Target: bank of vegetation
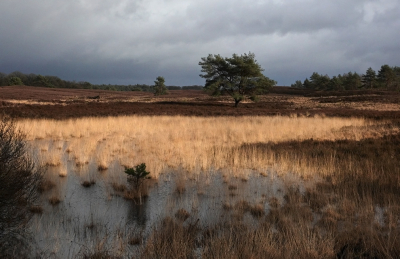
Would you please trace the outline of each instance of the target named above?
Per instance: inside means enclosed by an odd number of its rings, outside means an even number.
[[[386,64],[381,66],[380,70],[377,72],[370,67],[366,71],[365,73],[361,75],[355,72],[350,72],[331,77],[315,72],[308,78],[303,81],[298,80],[290,87],[314,90],[330,90],[334,91],[341,90],[373,89],[400,90],[400,67],[396,66],[390,66]]]
[[[0,86],[4,86],[21,85],[42,87],[57,88],[84,89],[97,89],[101,90],[122,91],[135,91],[154,92],[154,85],[140,84],[127,85],[105,84],[93,84],[89,82],[85,81],[78,81],[80,82],[63,80],[56,76],[35,74],[26,74],[16,71],[11,73],[7,74],[0,72]],[[193,85],[191,86],[165,86],[169,90],[201,90],[203,86]]]
[[[0,116],[0,258],[24,258],[32,247],[28,238],[29,234],[28,230],[30,221],[33,215],[32,210],[37,205],[38,199],[38,187],[42,180],[44,168],[39,166],[31,154],[23,132],[17,129],[14,122],[5,116]]]

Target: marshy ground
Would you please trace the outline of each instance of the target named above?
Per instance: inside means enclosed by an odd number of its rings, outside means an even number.
[[[210,97],[198,91],[171,91],[171,95],[158,98],[145,93],[128,93],[50,89],[22,87],[21,95],[13,95],[4,88],[0,89],[2,101],[1,110],[16,118],[18,127],[25,132],[35,157],[48,168],[41,189],[41,202],[31,210],[35,215],[31,226],[33,254],[51,258],[252,258],[398,258],[400,254],[400,114],[399,93],[372,91],[366,92],[310,93],[276,88],[274,93],[261,97],[259,103],[241,103],[236,110],[228,97]],[[153,178],[143,185],[141,200],[133,197],[123,169],[145,162]],[[100,99],[87,98],[99,95]]]

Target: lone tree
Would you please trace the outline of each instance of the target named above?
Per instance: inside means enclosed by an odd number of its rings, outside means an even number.
[[[236,108],[240,102],[246,98],[250,98],[251,100],[255,100],[256,95],[268,92],[268,91],[272,86],[276,85],[276,81],[270,79],[262,74],[263,69],[261,67],[257,62],[253,53],[240,55],[233,54],[232,58],[224,58],[219,55],[215,55],[209,54],[208,57],[202,57],[199,63],[204,74],[200,74],[200,77],[207,79],[204,88],[213,95],[218,95],[225,92],[234,98]]]
[[[167,88],[166,87],[164,83],[165,83],[165,81],[164,77],[160,76],[159,75],[156,79],[154,87],[154,95],[164,95],[168,94]]]

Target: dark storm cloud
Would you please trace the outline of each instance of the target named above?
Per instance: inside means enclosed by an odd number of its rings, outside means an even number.
[[[199,77],[200,69],[198,65],[200,58],[211,53],[229,56],[235,53],[254,52],[258,61],[265,69],[265,74],[283,84],[287,85],[298,79],[302,80],[314,71],[331,75],[352,71],[363,72],[370,66],[377,70],[382,64],[399,65],[400,53],[398,32],[400,28],[400,3],[396,0],[363,1],[301,0],[276,1],[212,0],[166,0],[162,1],[148,0],[30,0],[1,0],[0,5],[0,71],[8,73],[17,70],[27,73],[53,74],[67,80],[88,81],[95,83],[152,83],[158,75],[165,76],[167,84],[185,85],[204,83]]]

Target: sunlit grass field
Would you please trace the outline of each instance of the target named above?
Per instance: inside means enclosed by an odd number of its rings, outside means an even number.
[[[78,165],[88,163],[90,158],[95,158],[100,168],[106,169],[111,161],[118,160],[122,165],[130,167],[143,162],[147,165],[155,178],[167,167],[174,168],[180,167],[186,170],[191,174],[207,170],[227,169],[237,173],[238,169],[247,169],[262,170],[270,166],[280,166],[287,167],[282,160],[274,161],[273,153],[263,153],[263,157],[251,150],[247,150],[245,155],[241,154],[241,146],[246,144],[265,143],[280,143],[289,141],[318,140],[358,140],[370,137],[379,137],[385,134],[395,132],[399,129],[387,128],[384,122],[375,122],[358,118],[340,118],[308,117],[223,117],[213,118],[170,116],[138,117],[131,116],[127,117],[87,118],[64,120],[30,119],[18,121],[18,125],[27,135],[27,140],[48,140],[48,142],[41,142],[42,158],[43,163],[52,166],[60,165],[60,158],[65,151],[71,153]],[[306,163],[299,161],[294,164],[301,165]],[[306,171],[296,170],[306,175]],[[287,161],[292,164],[296,161]]]
[[[17,122],[18,127],[24,132],[43,165],[59,169],[50,171],[59,174],[45,177],[50,181],[54,181],[55,177],[68,177],[71,172],[65,168],[63,157],[67,155],[78,169],[94,162],[98,171],[105,173],[115,193],[127,192],[126,179],[122,170],[115,170],[115,163],[128,168],[145,162],[153,179],[161,179],[164,174],[174,174],[175,188],[173,200],[183,196],[192,181],[197,182],[197,195],[204,197],[208,189],[200,185],[209,185],[201,175],[222,174],[226,201],[221,208],[224,212],[219,221],[207,226],[198,224],[199,219],[193,218],[196,212],[180,209],[156,223],[147,235],[138,237],[137,252],[143,258],[263,258],[267,256],[274,258],[352,258],[356,257],[395,258],[400,252],[400,229],[399,225],[400,191],[400,132],[399,125],[388,121],[357,118],[334,118],[322,116],[306,117],[293,116],[201,117],[167,116],[123,116],[118,117],[96,118],[92,117],[66,120],[32,119],[22,119]],[[282,178],[285,188],[281,190],[283,199],[272,196],[263,196],[255,202],[241,198],[241,188],[253,177],[272,177]],[[118,250],[104,245],[85,250],[86,255],[101,254],[105,256],[118,255]],[[96,182],[92,175],[81,174],[86,182]],[[255,221],[248,221],[249,215]]]

